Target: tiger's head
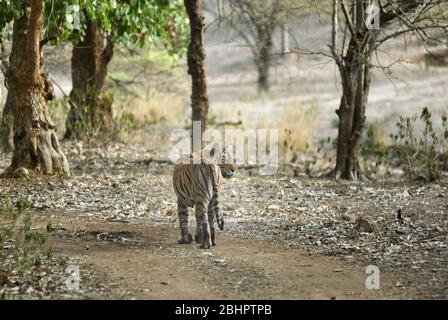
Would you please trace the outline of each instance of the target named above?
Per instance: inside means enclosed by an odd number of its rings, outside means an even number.
[[[221,170],[221,173],[224,178],[231,178],[234,174],[236,170],[236,166],[234,162],[233,155],[233,146],[229,145],[223,148],[220,144],[214,143],[204,148],[203,154],[210,157],[214,159],[214,160],[219,166]]]

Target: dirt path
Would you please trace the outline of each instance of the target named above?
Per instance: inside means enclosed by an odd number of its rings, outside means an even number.
[[[48,243],[56,252],[66,255],[81,263],[81,288],[83,279],[83,265],[90,265],[95,272],[89,272],[85,277],[99,287],[109,288],[101,298],[174,299],[380,299],[397,297],[390,282],[391,277],[387,274],[381,274],[381,290],[366,290],[365,285],[366,275],[364,267],[343,263],[330,257],[314,256],[295,249],[291,249],[264,241],[242,240],[222,234],[218,234],[218,246],[209,251],[199,250],[196,245],[176,245],[177,230],[169,227],[96,221],[53,216],[53,220],[57,230]],[[42,222],[49,218],[41,217]]]

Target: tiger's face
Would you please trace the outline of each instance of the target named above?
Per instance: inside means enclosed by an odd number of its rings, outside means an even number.
[[[224,178],[231,178],[234,174],[236,170],[236,166],[233,159],[233,149],[231,145],[229,147],[223,148],[221,153],[220,160],[218,163],[220,167],[221,171],[222,174]]]
[[[219,144],[214,144],[209,150],[209,155],[214,158],[214,159],[221,169],[221,173],[224,178],[231,178],[234,174],[236,170],[236,166],[234,162],[233,155],[233,146],[229,145],[223,149]]]

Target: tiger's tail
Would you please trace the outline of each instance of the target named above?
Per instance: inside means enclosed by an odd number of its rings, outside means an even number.
[[[217,174],[220,174],[214,169],[216,168],[211,166],[210,168],[211,172],[212,182],[213,188],[213,192],[217,194],[218,192],[218,179]],[[215,216],[217,223],[218,226],[221,231],[224,230],[224,219],[221,211],[218,205],[218,207],[215,213]]]

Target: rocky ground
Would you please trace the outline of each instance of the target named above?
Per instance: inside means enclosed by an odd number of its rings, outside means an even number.
[[[1,180],[0,206],[12,205],[19,199],[26,199],[31,203],[36,225],[43,228],[50,220],[55,229],[46,245],[53,248],[56,257],[65,257],[65,263],[48,262],[48,269],[30,271],[37,280],[34,284],[9,276],[1,288],[9,297],[36,298],[163,298],[237,298],[303,298],[344,299],[423,298],[448,299],[448,185],[446,179],[432,184],[409,183],[401,179],[395,179],[350,183],[289,173],[282,169],[276,176],[260,176],[256,169],[240,169],[232,179],[225,181],[221,195],[226,224],[225,232],[219,233],[216,247],[209,251],[198,250],[196,245],[183,246],[175,244],[178,236],[175,197],[171,187],[172,164],[161,161],[140,145],[111,144],[106,148],[93,148],[80,155],[72,142],[63,145],[69,155],[73,176],[68,179]],[[81,291],[67,291],[65,270],[68,265],[79,265],[81,270]],[[378,266],[381,276],[381,290],[366,290],[366,268],[370,265]],[[1,157],[0,170],[4,169],[10,159]],[[41,286],[47,280],[51,285]]]

